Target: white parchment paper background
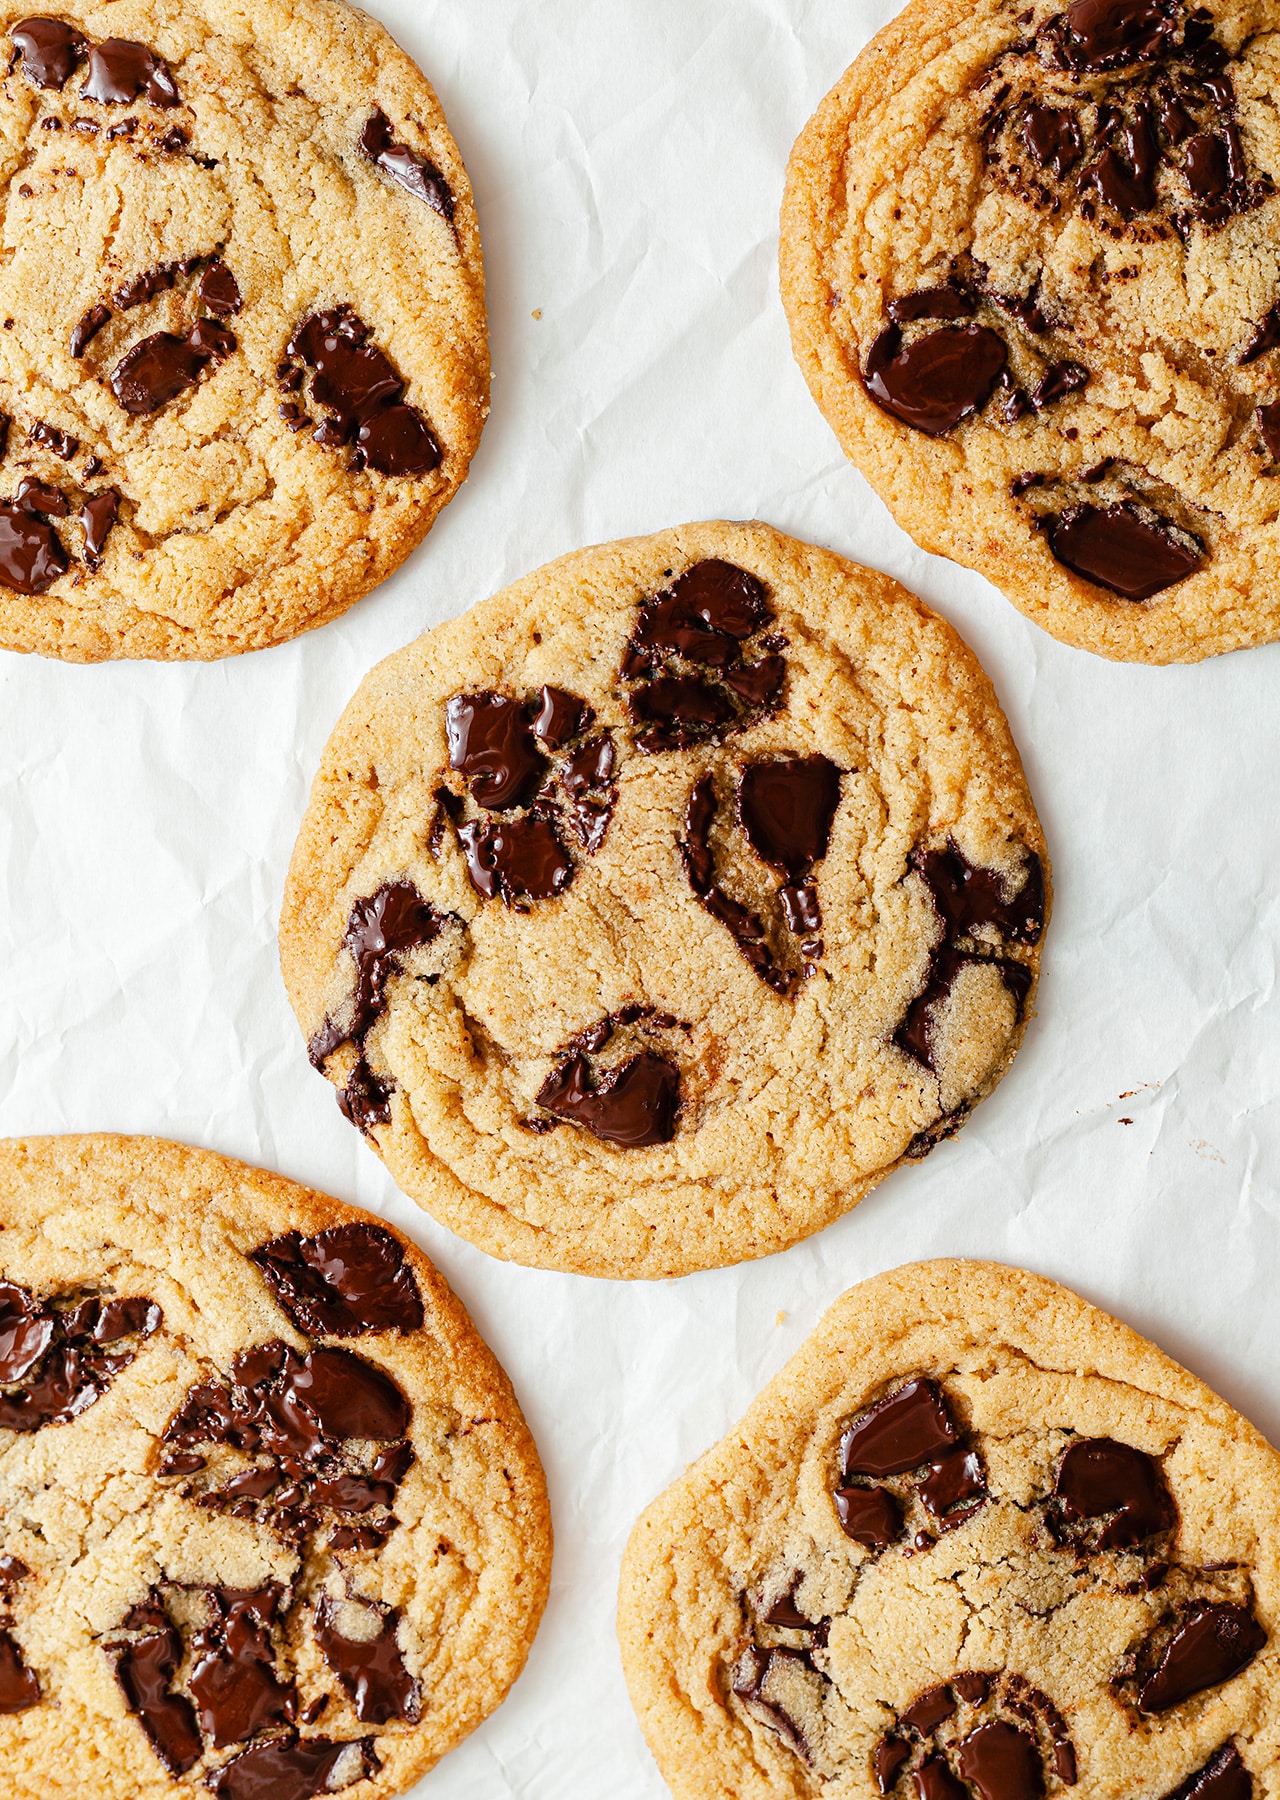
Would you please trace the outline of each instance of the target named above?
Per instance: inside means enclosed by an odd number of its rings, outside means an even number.
[[[409,565],[341,621],[290,646],[219,665],[64,667],[34,658],[0,657],[0,836],[6,880],[0,925],[0,1132],[108,1129],[164,1134],[257,1161],[394,1219],[434,1255],[514,1378],[548,1471],[558,1540],[553,1597],[527,1672],[501,1711],[416,1790],[446,1800],[657,1800],[665,1792],[630,1714],[611,1632],[617,1564],[628,1528],[643,1504],[728,1427],[841,1291],[865,1275],[923,1255],[965,1253],[1013,1261],[1063,1280],[1145,1331],[1280,1437],[1280,996],[1275,992],[1280,926],[1280,648],[1170,671],[1116,667],[1053,643],[979,578],[916,550],[841,456],[792,362],[776,284],[776,222],[788,149],[813,107],[894,7],[847,0],[370,0],[437,85],[476,187],[486,248],[495,370],[493,413],[469,483]],[[952,620],[981,655],[1009,713],[1048,835],[1058,889],[1038,1016],[1014,1071],[963,1132],[816,1239],[770,1261],[653,1286],[598,1283],[505,1267],[452,1238],[398,1194],[309,1068],[278,977],[274,931],[284,871],[312,772],[336,716],[373,661],[551,557],[588,543],[717,515],[762,518],[896,575]]]

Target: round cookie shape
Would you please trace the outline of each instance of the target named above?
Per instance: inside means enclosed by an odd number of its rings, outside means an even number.
[[[912,0],[863,52],[821,105],[793,149],[782,215],[780,279],[797,361],[843,448],[917,542],[980,571],[1054,637],[1113,659],[1163,663],[1193,660],[1280,637],[1280,129],[1275,121],[1276,13],[1266,4],[1196,6],[1185,0],[978,0]]]
[[[327,745],[292,860],[281,921],[281,965],[311,1057],[404,1190],[472,1243],[511,1260],[602,1276],[664,1277],[769,1254],[830,1223],[894,1168],[956,1129],[1009,1065],[1030,1016],[1048,898],[1044,842],[1007,727],[987,678],[953,630],[892,581],[758,524],[708,523],[586,550],[549,565],[388,659],[366,678]]]
[[[406,1790],[498,1706],[523,1666],[548,1594],[551,1533],[543,1473],[510,1384],[444,1281],[420,1250],[379,1221],[295,1184],[210,1153],[154,1139],[88,1136],[0,1142],[0,1765],[13,1800],[91,1792],[105,1800],[212,1794],[219,1800],[305,1800],[332,1793],[373,1800]]]
[[[464,479],[488,410],[489,368],[480,236],[468,178],[430,83],[378,23],[342,0],[261,0],[249,14],[229,0],[74,0],[46,15],[0,8],[0,140],[5,158],[5,261],[0,273],[0,646],[86,662],[119,657],[213,659],[281,642],[337,616],[404,561]]]
[[[1051,1281],[995,1264],[942,1260],[884,1273],[845,1293],[733,1431],[649,1506],[631,1535],[621,1573],[618,1630],[631,1701],[675,1800],[806,1800],[819,1793],[843,1800],[1089,1800],[1121,1793],[1170,1800],[1249,1800],[1274,1791],[1280,1755],[1280,1455],[1226,1403],[1131,1330]]]

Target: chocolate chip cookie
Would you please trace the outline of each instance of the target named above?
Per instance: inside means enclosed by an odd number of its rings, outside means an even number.
[[[1187,661],[1280,637],[1280,123],[1272,100],[1280,67],[1273,7],[1198,6],[1187,0],[914,0],[865,50],[821,106],[793,151],[782,221],[782,285],[797,360],[844,449],[917,541],[982,571],[1037,623],[1065,641],[1120,660]]]
[[[1248,1800],[1275,1792],[1280,1760],[1280,1456],[1227,1404],[1129,1329],[1050,1281],[998,1265],[940,1260],[886,1273],[847,1292],[729,1436],[656,1500],[636,1526],[623,1562],[618,1629],[632,1699],[659,1767],[679,1800],[763,1800],[824,1794],[915,1800],[1072,1800],[1072,1796],[1143,1795],[1158,1800]]]
[[[1043,838],[1001,710],[981,669],[953,630],[892,581],[760,525],[702,524],[580,552],[543,569],[384,662],[366,679],[328,744],[294,854],[280,927],[284,977],[314,1064],[404,1189],[471,1242],[512,1260],[606,1276],[664,1276],[775,1252],[841,1215],[896,1166],[954,1130],[1011,1063],[1031,1010],[1049,892]]]
[[[342,0],[256,0],[251,14],[222,0],[80,0],[47,17],[0,9],[0,142],[3,146],[5,259],[0,270],[0,645],[86,662],[111,657],[214,658],[279,642],[336,616],[391,572],[417,544],[465,476],[488,406],[488,357],[480,240],[467,176],[431,86],[380,25]]]
[[[13,1800],[58,1795],[123,1800],[212,1793],[219,1800],[302,1800],[349,1791],[363,1800],[402,1792],[498,1705],[523,1665],[546,1598],[551,1540],[542,1470],[509,1384],[443,1280],[419,1250],[379,1222],[330,1199],[222,1157],[146,1138],[72,1137],[0,1144],[0,1785]]]

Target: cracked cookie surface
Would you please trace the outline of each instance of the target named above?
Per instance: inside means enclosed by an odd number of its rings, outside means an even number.
[[[13,1800],[50,1794],[137,1800],[210,1793],[222,1800],[302,1800],[335,1793],[371,1800],[407,1789],[498,1705],[523,1665],[546,1599],[552,1539],[541,1467],[508,1381],[426,1256],[379,1221],[311,1191],[220,1156],[149,1138],[71,1137],[0,1144],[0,1765]]]
[[[369,675],[328,743],[293,858],[280,926],[283,974],[312,1059],[405,1190],[472,1243],[513,1260],[607,1276],[663,1276],[774,1252],[832,1221],[896,1166],[954,1130],[1010,1064],[1030,1014],[1048,898],[1044,842],[1006,724],[985,675],[952,629],[894,582],[762,526],[711,523],[587,550],[548,566],[387,660]]]
[[[264,0],[248,14],[232,0],[113,0],[34,15],[13,4],[0,8],[0,149],[6,255],[0,278],[0,645],[84,662],[112,657],[215,658],[278,643],[337,616],[400,565],[465,477],[488,407],[489,369],[480,234],[466,172],[429,82],[378,23],[342,0]]]
[[[793,149],[782,219],[782,289],[798,363],[843,447],[916,541],[983,572],[1034,621],[1065,641],[1113,658],[1161,663],[1194,660],[1280,636],[1280,361],[1280,122],[1275,103],[1280,14],[1269,4],[1195,6],[1187,0],[980,0],[914,0],[870,44],[820,106]]]
[[[1012,1268],[941,1260],[891,1271],[847,1292],[730,1434],[651,1505],[635,1528],[622,1565],[618,1631],[631,1697],[655,1758],[678,1800],[893,1796],[895,1800],[1068,1800],[1121,1795],[1163,1800],[1261,1800],[1280,1783],[1280,1457],[1240,1415],[1149,1343],[1058,1285]]]

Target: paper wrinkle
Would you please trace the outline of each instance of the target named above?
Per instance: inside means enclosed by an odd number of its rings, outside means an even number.
[[[617,1568],[639,1510],[728,1430],[844,1289],[878,1270],[932,1254],[987,1256],[1051,1274],[1148,1334],[1280,1437],[1280,1198],[1280,805],[1280,737],[1274,726],[1280,647],[1188,669],[1127,669],[1053,643],[981,579],[913,546],[839,451],[794,365],[777,291],[776,241],[786,153],[813,108],[893,8],[881,0],[850,10],[802,0],[749,0],[714,17],[682,0],[539,0],[537,7],[365,0],[426,68],[442,97],[476,188],[487,261],[495,375],[493,410],[470,480],[411,563],[336,624],[279,649],[210,666],[78,668],[0,657],[0,840],[7,891],[0,917],[0,1127],[5,1133],[105,1129],[167,1134],[259,1162],[369,1208],[414,1235],[437,1261],[510,1373],[547,1466],[557,1540],[551,1604],[527,1671],[504,1707],[414,1791],[438,1800],[658,1800],[665,1793],[627,1703],[612,1630]],[[287,863],[323,744],[363,675],[391,650],[553,557],[583,545],[699,518],[756,516],[895,575],[951,620],[983,660],[1009,718],[1048,837],[1057,889],[1038,1011],[1014,1070],[957,1137],[896,1174],[844,1220],[781,1257],[681,1280],[631,1285],[511,1268],[466,1247],[400,1196],[312,1070],[280,981],[274,930]]]

